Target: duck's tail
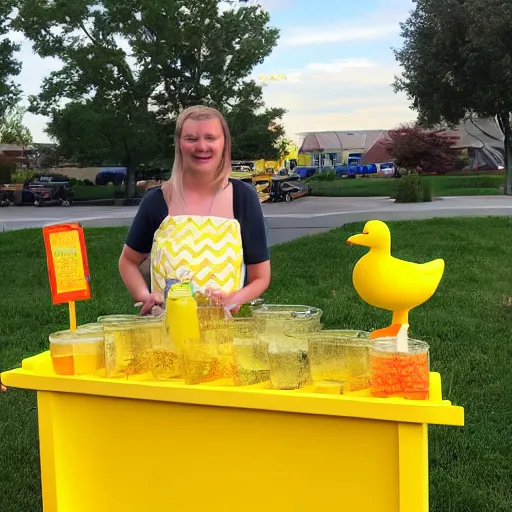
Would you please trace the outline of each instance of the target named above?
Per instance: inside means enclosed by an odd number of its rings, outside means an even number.
[[[445,266],[445,261],[442,259],[437,259],[432,261],[425,263],[421,266],[424,273],[429,274],[439,275],[440,280],[444,272]]]

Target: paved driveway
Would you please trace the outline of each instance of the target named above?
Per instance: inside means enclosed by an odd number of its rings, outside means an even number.
[[[387,198],[330,198],[310,197],[302,198],[291,203],[280,203],[264,204],[263,208],[269,229],[269,243],[273,245],[294,239],[309,234],[324,232],[352,221],[363,221],[375,218],[383,220],[402,220],[460,216],[485,216],[492,215],[507,216],[512,215],[512,197],[500,196],[479,196],[477,197],[456,197],[444,198],[431,203],[397,204]],[[130,224],[138,207],[102,207],[92,206],[46,207],[39,208],[28,206],[24,207],[9,207],[0,208],[0,231],[36,227],[59,222],[76,221],[87,227],[100,226],[125,226]]]

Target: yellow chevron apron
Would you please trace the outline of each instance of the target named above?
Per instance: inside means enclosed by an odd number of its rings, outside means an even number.
[[[151,254],[151,283],[152,291],[158,291],[165,295],[166,287],[170,280],[175,281],[185,274],[191,273],[193,290],[202,293],[208,288],[220,289],[229,294],[243,287],[244,275],[243,254],[240,223],[235,219],[229,219],[212,216],[178,215],[166,217],[155,233]]]

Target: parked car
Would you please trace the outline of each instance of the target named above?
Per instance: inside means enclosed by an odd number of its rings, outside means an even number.
[[[387,177],[399,177],[398,172],[394,163],[392,162],[384,162],[376,165],[378,165],[378,170],[379,174],[383,174]]]
[[[311,178],[318,170],[318,168],[310,166],[304,166],[299,167],[295,167],[294,172],[300,176],[300,178],[304,179]]]
[[[95,185],[107,185],[111,183],[114,185],[122,185],[122,183],[126,181],[127,173],[127,167],[106,167],[101,170],[95,177]]]
[[[300,179],[300,175],[280,176],[277,175],[272,177],[270,185],[269,199],[273,202],[285,201],[290,202],[294,199],[307,195],[309,191],[308,185]]]
[[[68,206],[74,201],[74,191],[70,183],[70,179],[66,176],[55,174],[39,174],[34,177],[32,181],[25,183],[22,192],[22,203],[30,203],[36,206],[41,206],[46,203],[49,204],[56,204],[64,206]]]

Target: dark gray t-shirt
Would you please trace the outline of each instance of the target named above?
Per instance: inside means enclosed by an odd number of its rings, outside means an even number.
[[[244,261],[245,265],[257,264],[269,260],[269,253],[267,241],[267,228],[257,193],[251,185],[236,179],[230,179],[233,189],[233,204],[234,218],[238,220],[241,227],[241,233]],[[154,234],[168,214],[168,208],[160,186],[151,189],[147,192],[142,200],[129,230],[126,243],[131,249],[140,253],[147,254],[151,252]]]

